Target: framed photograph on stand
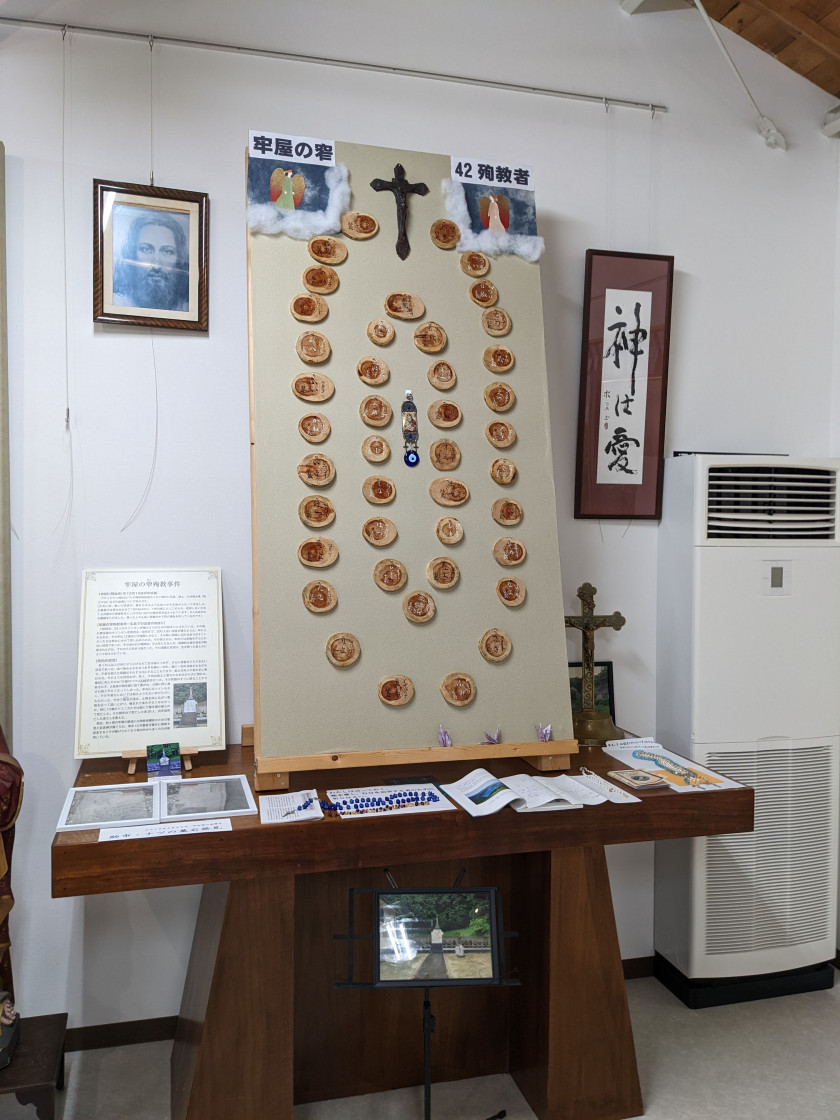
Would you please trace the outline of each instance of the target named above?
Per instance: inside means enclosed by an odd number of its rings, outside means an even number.
[[[94,321],[201,331],[208,331],[208,283],[209,199],[206,193],[160,188],[148,185],[94,180]]]
[[[608,714],[615,724],[615,705],[613,681],[613,664],[610,660],[605,662],[594,662],[595,710],[604,715]],[[582,711],[582,662],[569,662],[569,675],[572,713]]]
[[[374,891],[378,949],[374,956],[374,987],[414,987],[487,985],[501,983],[497,888],[453,888],[407,890],[383,889]]]
[[[588,250],[586,254],[574,516],[578,518],[659,519],[661,515],[665,415],[674,257]]]

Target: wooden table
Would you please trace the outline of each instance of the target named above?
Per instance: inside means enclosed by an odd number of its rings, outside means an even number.
[[[422,1083],[421,989],[336,990],[334,983],[346,975],[346,945],[333,936],[346,929],[349,887],[387,887],[386,866],[400,887],[450,886],[465,867],[464,886],[501,886],[506,928],[519,934],[508,942],[508,965],[521,987],[435,989],[432,1002],[438,1025],[433,1039],[433,1080],[440,1081],[509,1071],[540,1120],[621,1120],[643,1112],[633,1041],[603,845],[748,831],[753,827],[753,790],[739,789],[692,794],[645,790],[640,804],[610,804],[556,813],[517,814],[508,810],[477,820],[462,812],[260,826],[258,817],[234,817],[232,832],[98,844],[96,831],[59,834],[53,844],[53,896],[61,897],[199,883],[204,885],[172,1059],[172,1119],[185,1120],[234,1115],[239,1120],[291,1120],[293,1103],[339,1097]],[[295,789],[354,786],[428,775],[431,768],[414,765],[392,771],[350,770],[297,774]],[[195,776],[254,771],[252,751],[233,746],[225,755],[200,755]],[[77,785],[126,780],[117,759],[83,762]],[[450,782],[472,768],[467,762],[434,764],[435,779]],[[599,750],[586,750],[579,760],[601,774],[617,764]],[[522,771],[522,760],[496,760],[491,770],[498,775]]]

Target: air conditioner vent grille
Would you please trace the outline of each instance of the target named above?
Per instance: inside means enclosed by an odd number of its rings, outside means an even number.
[[[834,928],[835,876],[832,854],[836,843],[836,770],[830,745],[807,749],[773,748],[745,751],[708,752],[704,763],[755,789],[755,830],[751,833],[709,838],[706,842],[706,885],[705,946],[707,954],[740,954],[807,944],[830,938]]]
[[[706,519],[707,539],[756,540],[834,540],[836,536],[836,470],[788,466],[729,465],[709,467]]]

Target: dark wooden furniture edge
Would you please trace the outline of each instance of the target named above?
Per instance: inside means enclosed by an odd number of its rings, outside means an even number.
[[[177,838],[178,859],[172,860],[173,838],[152,838],[99,844],[97,830],[57,834],[52,844],[52,895],[62,897],[255,878],[265,874],[299,874],[375,865],[410,842],[414,861],[437,860],[441,852],[458,851],[462,858],[520,853],[584,845],[649,841],[665,835],[676,838],[750,831],[753,826],[754,791],[745,788],[689,794],[658,790],[643,791],[641,805],[609,804],[558,813],[518,814],[505,810],[486,818],[472,818],[462,810],[409,817],[341,821],[336,819],[278,826],[261,826],[258,816],[234,818],[232,832],[184,835]],[[253,750],[231,746],[225,763],[199,755],[195,776],[242,772],[253,780]],[[429,769],[418,765],[380,770],[346,770],[341,779],[348,786],[379,782],[385,777],[428,777]],[[127,780],[115,760],[83,762],[76,784],[102,784]],[[601,774],[615,767],[615,760],[596,749],[588,749],[578,760]],[[433,776],[439,781],[452,781],[474,767],[468,762],[436,764]],[[493,771],[500,776],[523,771],[522,760],[494,760]],[[323,772],[298,774],[297,788],[322,788]]]

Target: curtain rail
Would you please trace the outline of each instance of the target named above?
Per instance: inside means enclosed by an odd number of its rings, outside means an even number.
[[[438,72],[360,62],[345,59],[325,57],[230,44],[82,25],[76,25],[4,16],[0,16],[0,25],[51,30],[65,34],[69,32],[140,41],[149,44],[157,43],[198,49],[219,51],[307,64],[321,65],[467,85],[490,89],[571,100],[599,105],[607,111],[611,106],[645,111],[652,114],[669,112],[667,106],[648,102],[558,90],[551,88],[493,81]]]

